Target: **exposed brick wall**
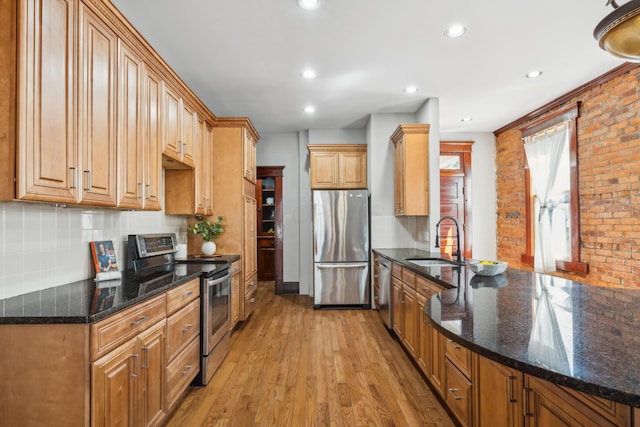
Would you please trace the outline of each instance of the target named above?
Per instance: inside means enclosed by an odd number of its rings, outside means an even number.
[[[631,71],[590,89],[569,102],[581,101],[578,122],[578,152],[581,242],[581,261],[589,264],[589,273],[586,277],[558,274],[587,283],[605,286],[640,287],[640,97],[638,80],[640,76],[640,69],[636,68]],[[512,267],[531,269],[519,261],[526,248],[525,177],[524,171],[525,159],[519,127],[504,131],[496,136],[497,196],[497,258],[508,262]]]

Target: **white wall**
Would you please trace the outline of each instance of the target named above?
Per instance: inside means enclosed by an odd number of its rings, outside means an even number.
[[[299,154],[298,133],[262,133],[256,149],[257,166],[285,166],[283,172],[283,195],[282,199],[283,207],[283,282],[299,282],[299,268],[298,255],[300,251],[300,244],[299,173],[300,169]]]
[[[128,234],[146,233],[172,232],[186,239],[186,218],[176,216],[165,216],[163,212],[135,212],[93,208],[55,208],[48,204],[17,202],[0,202],[0,299],[48,288],[63,284],[94,277],[89,242],[96,240],[113,240],[120,271],[124,269],[125,257],[125,244]]]

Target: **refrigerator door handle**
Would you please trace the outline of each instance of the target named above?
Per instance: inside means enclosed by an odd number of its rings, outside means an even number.
[[[316,264],[318,269],[343,269],[347,268],[362,269],[366,268],[368,266],[365,264],[334,264],[320,265]]]

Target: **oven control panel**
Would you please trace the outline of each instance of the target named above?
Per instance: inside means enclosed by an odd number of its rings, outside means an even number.
[[[162,234],[153,234],[135,235],[134,238],[138,258],[144,258],[176,252],[176,245],[177,243],[175,234],[171,233],[164,233]]]

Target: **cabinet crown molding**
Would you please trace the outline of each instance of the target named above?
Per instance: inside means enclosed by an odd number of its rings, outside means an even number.
[[[391,141],[397,141],[402,135],[407,134],[429,134],[430,124],[400,124],[391,136]]]

